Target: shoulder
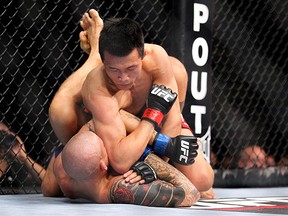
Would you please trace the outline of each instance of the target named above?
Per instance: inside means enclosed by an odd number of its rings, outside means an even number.
[[[154,44],[145,44],[145,50],[144,48],[145,55],[143,60],[143,64],[148,63],[150,64],[155,63],[153,64],[160,66],[158,65],[166,62],[169,61],[169,57],[166,51],[162,46]]]
[[[160,55],[164,54],[162,53],[167,54],[166,50],[161,46],[156,44],[145,43],[144,50],[145,50],[145,54],[148,56],[153,56],[151,57]]]
[[[170,59],[167,53],[163,47],[159,45],[153,44],[145,44],[145,55],[143,59],[143,69],[154,76],[159,76],[160,74],[167,75],[167,71],[171,66]]]
[[[162,60],[160,59],[161,53],[165,52],[164,48],[161,47],[161,46],[154,44],[145,44],[144,48],[144,52],[145,54],[143,60],[143,65],[144,67],[148,65],[149,66],[153,65],[153,64],[157,65],[158,61]]]

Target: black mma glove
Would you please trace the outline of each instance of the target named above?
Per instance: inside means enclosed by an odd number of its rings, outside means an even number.
[[[198,154],[197,150],[198,150],[199,147],[197,143],[197,138],[193,136],[188,136],[180,135],[176,137],[172,138],[163,134],[159,133],[158,133],[153,143],[153,145],[154,153],[159,156],[167,156],[171,161],[184,165],[191,165],[195,162],[195,158]]]
[[[144,112],[142,116],[142,119],[147,120],[153,123],[156,127],[160,125],[164,115],[168,113],[175,101],[177,97],[177,93],[172,92],[172,90],[162,85],[153,84],[149,95],[148,96],[147,103],[147,107]]]
[[[155,172],[152,167],[143,161],[138,161],[131,167],[131,171],[132,170],[142,177],[145,181],[145,183],[149,183],[157,179],[157,176]]]

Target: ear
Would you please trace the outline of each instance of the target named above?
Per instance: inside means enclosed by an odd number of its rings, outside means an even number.
[[[143,58],[142,59],[146,56],[147,52],[145,48],[144,47]]]
[[[108,169],[108,168],[104,161],[101,159],[100,162],[100,167],[101,171],[107,171]]]

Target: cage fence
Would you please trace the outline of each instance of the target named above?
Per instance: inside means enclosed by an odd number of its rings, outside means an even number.
[[[215,171],[215,187],[256,186],[278,186],[287,185],[288,147],[288,108],[287,85],[288,27],[288,2],[277,0],[252,1],[214,0],[214,8],[212,45],[212,72],[211,140],[211,164]],[[102,17],[131,17],[141,24],[147,42],[161,45],[173,56],[173,51],[169,45],[171,39],[167,36],[173,29],[171,18],[175,1],[171,0],[141,1],[129,0],[63,1],[9,0],[1,3],[0,8],[0,50],[1,88],[0,93],[1,111],[0,120],[23,141],[27,155],[26,160],[30,160],[33,170],[39,164],[46,168],[51,154],[59,143],[49,122],[48,111],[50,103],[60,85],[69,75],[83,64],[87,56],[80,48],[78,35],[81,30],[79,23],[84,12],[91,8],[97,9]],[[17,151],[13,156],[10,148],[4,145],[5,136],[1,133],[0,160],[0,193],[40,193],[39,180],[27,168],[27,164],[19,159]]]

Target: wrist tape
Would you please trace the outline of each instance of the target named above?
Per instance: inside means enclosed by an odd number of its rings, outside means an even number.
[[[160,125],[164,116],[164,115],[161,111],[154,109],[150,108],[146,108],[142,116],[142,120],[143,119],[147,120],[153,123],[154,124],[156,123],[155,127]]]
[[[139,160],[143,161],[146,157],[152,150],[152,147],[148,145],[141,156]]]
[[[160,133],[159,132],[153,143],[153,147],[155,154],[157,154],[159,156],[164,156],[166,152],[167,146],[171,139],[170,137]]]

